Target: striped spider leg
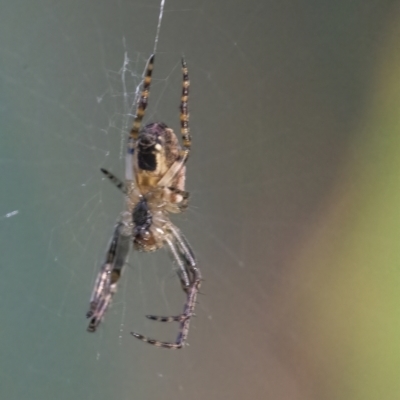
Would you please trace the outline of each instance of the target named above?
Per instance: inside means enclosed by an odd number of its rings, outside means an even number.
[[[90,300],[90,305],[89,310],[86,315],[90,320],[87,330],[90,332],[95,332],[111,302],[112,297],[116,290],[116,286],[126,260],[129,251],[131,235],[127,231],[126,226],[122,220],[115,226],[113,235],[109,244],[105,262],[102,266],[100,271],[97,276]]]
[[[148,319],[164,322],[179,322],[180,326],[178,335],[175,342],[164,342],[149,338],[135,332],[130,332],[133,336],[152,345],[176,350],[183,346],[188,336],[190,319],[193,315],[197,296],[202,280],[200,271],[190,245],[182,233],[169,219],[169,213],[179,213],[187,209],[189,193],[185,191],[186,164],[191,148],[191,139],[189,131],[188,97],[189,93],[189,78],[186,63],[182,58],[183,79],[180,112],[180,119],[182,142],[181,146],[174,132],[163,123],[159,122],[146,124],[141,130],[142,121],[148,103],[154,60],[154,54],[149,59],[145,70],[143,84],[132,128],[128,139],[126,165],[126,179],[124,183],[111,173],[104,169],[101,171],[125,194],[126,206],[115,228],[107,253],[106,260],[97,277],[93,291],[87,316],[90,320],[88,331],[94,332],[102,319],[114,293],[129,251],[131,241],[134,249],[143,252],[151,252],[165,247],[178,267],[178,276],[186,298],[182,314],[176,316],[164,317],[147,315]]]

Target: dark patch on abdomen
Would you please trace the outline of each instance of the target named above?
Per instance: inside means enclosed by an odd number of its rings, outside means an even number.
[[[139,145],[138,152],[138,165],[140,169],[148,171],[155,171],[157,166],[157,162],[155,153],[154,146],[148,147],[144,149],[142,149]]]

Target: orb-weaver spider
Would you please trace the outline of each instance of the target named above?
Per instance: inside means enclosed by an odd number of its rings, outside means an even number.
[[[133,336],[152,345],[176,350],[183,346],[188,335],[190,320],[193,314],[202,278],[193,252],[187,240],[180,231],[169,219],[169,213],[179,213],[187,208],[189,194],[185,190],[186,161],[190,152],[191,142],[188,123],[189,119],[188,108],[189,82],[188,70],[184,59],[182,57],[182,66],[183,78],[180,114],[182,142],[181,146],[174,132],[163,123],[149,123],[141,129],[141,123],[147,106],[154,62],[154,54],[147,61],[141,94],[138,102],[132,129],[127,142],[126,177],[124,183],[105,169],[100,169],[126,196],[126,206],[116,225],[107,251],[106,258],[97,276],[90,301],[90,308],[86,316],[90,319],[88,331],[95,332],[102,319],[114,294],[132,242],[134,249],[145,252],[151,252],[166,246],[178,267],[178,274],[186,299],[182,314],[176,316],[164,317],[146,315],[151,320],[167,322],[179,322],[180,326],[177,338],[174,343],[160,341],[148,338],[138,333],[130,332]]]

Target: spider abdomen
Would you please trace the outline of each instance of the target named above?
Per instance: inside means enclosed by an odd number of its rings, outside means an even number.
[[[140,132],[137,140],[134,145],[134,168],[136,175],[136,182],[141,193],[144,194],[155,188],[161,179],[178,159],[180,155],[181,149],[179,142],[173,130],[167,127],[164,123],[158,122],[148,124]]]

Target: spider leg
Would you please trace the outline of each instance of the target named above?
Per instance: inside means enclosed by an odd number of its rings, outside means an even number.
[[[182,56],[182,71],[183,75],[182,88],[182,92],[180,108],[181,136],[182,136],[183,144],[184,149],[182,150],[181,157],[186,160],[189,155],[191,147],[191,139],[189,127],[188,99],[189,95],[189,90],[190,84],[187,65],[185,60]]]
[[[169,187],[172,181],[185,165],[186,158],[180,155],[176,161],[175,161],[164,175],[157,184],[158,187]]]
[[[133,151],[133,142],[138,138],[140,126],[147,106],[150,87],[154,62],[155,55],[153,53],[148,60],[144,75],[143,86],[141,94],[136,111],[132,128],[130,132],[129,141],[129,149]]]
[[[170,230],[177,244],[180,249],[181,253],[185,260],[188,267],[189,271],[193,273],[196,268],[196,260],[192,249],[187,239],[177,227],[172,224],[170,226]],[[192,281],[196,277],[192,276]]]
[[[101,172],[108,178],[109,178],[112,183],[125,194],[127,194],[127,191],[125,183],[123,182],[109,171],[103,168],[100,168]]]
[[[173,316],[162,316],[146,315],[147,318],[154,321],[163,322],[180,322],[185,318],[181,315]]]
[[[182,256],[180,251],[176,243],[168,238],[165,243],[168,245],[170,254],[171,254],[173,260],[177,264],[179,268],[177,274],[180,280],[182,289],[186,294],[190,285],[190,277],[189,279],[190,272],[187,267],[185,260]],[[147,318],[155,321],[164,322],[181,322],[186,318],[183,314],[175,316],[164,316],[146,315]]]
[[[168,183],[172,181],[173,179],[185,164],[188,158],[191,148],[191,138],[189,126],[189,117],[188,106],[189,90],[190,84],[187,65],[185,60],[186,59],[182,58],[182,74],[183,72],[182,91],[180,110],[181,133],[183,144],[183,148],[180,153],[178,158],[158,183],[158,186],[168,186]]]
[[[179,332],[175,343],[168,342],[164,342],[149,338],[136,332],[130,332],[133,336],[147,343],[160,347],[172,349],[180,349],[184,344],[188,336],[190,320],[194,313],[196,302],[198,292],[200,288],[202,279],[200,271],[197,267],[193,253],[187,240],[176,227],[171,226],[172,240],[168,239],[166,241],[169,246],[172,255],[179,267],[178,275],[181,281],[182,287],[186,294],[186,300],[182,314],[178,316],[168,317],[146,316],[150,319],[163,322],[180,322]]]
[[[123,234],[124,230],[124,222],[119,222],[116,226],[107,251],[106,259],[97,276],[90,300],[89,310],[86,315],[90,320],[87,330],[90,332],[95,332],[111,302],[113,294],[116,292],[116,287],[126,260],[130,245],[129,236]]]

